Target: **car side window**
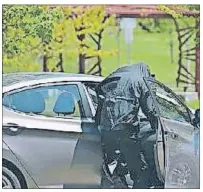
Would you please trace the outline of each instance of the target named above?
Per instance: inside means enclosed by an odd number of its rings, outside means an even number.
[[[20,92],[14,93],[9,95],[5,95],[3,98],[3,104],[4,106],[17,111],[29,114],[33,114],[42,115],[49,117],[59,117],[66,118],[81,117],[82,113],[82,109],[81,100],[77,85],[70,84],[68,85],[45,86],[31,89],[24,90]]]
[[[85,85],[90,96],[92,100],[94,106],[96,110],[97,109],[98,103],[98,101],[96,91],[96,86],[99,84],[97,83],[85,83]]]
[[[148,83],[152,92],[155,97],[160,113],[160,116],[177,121],[190,123],[190,116],[186,107],[182,103],[179,99],[177,99],[173,92],[164,86],[153,81],[148,81]]]

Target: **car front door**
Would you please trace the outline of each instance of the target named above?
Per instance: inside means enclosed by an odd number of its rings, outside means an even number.
[[[162,128],[158,130],[158,138],[163,138],[163,146],[161,146],[157,152],[158,157],[163,160],[164,154],[165,156],[165,167],[161,167],[161,170],[164,170],[165,188],[199,188],[199,151],[198,147],[194,138],[199,135],[199,129],[192,125],[191,116],[187,107],[170,89],[155,80],[151,79],[145,79],[148,86],[150,90],[156,104],[158,110]],[[158,165],[164,166],[164,164],[162,163]]]
[[[5,94],[3,98],[3,124],[8,128],[4,130],[3,140],[8,144],[10,148],[25,166],[35,180],[39,187],[45,187],[62,188],[60,187],[75,188],[82,187],[87,188],[92,186],[97,187],[100,185],[101,175],[100,167],[102,158],[100,154],[100,138],[99,133],[90,116],[89,106],[86,93],[80,83],[67,83],[65,84],[55,83],[51,84],[37,85],[30,88],[25,88],[21,90]],[[74,109],[71,113],[70,108]],[[12,126],[17,127],[13,130]],[[72,104],[70,100],[74,101]]]

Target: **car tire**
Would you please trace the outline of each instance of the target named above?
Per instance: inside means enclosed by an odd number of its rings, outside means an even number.
[[[24,188],[20,179],[20,176],[15,173],[11,169],[10,170],[8,166],[3,165],[2,172],[2,188],[8,188],[6,189],[10,188],[15,189],[20,189]]]
[[[190,158],[180,154],[180,155],[172,160],[170,160],[171,165],[169,167],[167,175],[166,174],[165,188],[198,188],[199,182],[199,177],[197,173],[197,168],[195,162]]]

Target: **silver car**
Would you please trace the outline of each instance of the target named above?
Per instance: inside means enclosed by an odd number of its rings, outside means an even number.
[[[103,80],[102,77],[86,75],[58,73],[12,73],[3,75],[3,157],[2,188],[102,188],[102,159],[100,133],[98,129],[95,125],[94,118],[97,105],[97,98],[95,90],[97,84]],[[144,79],[147,85],[157,107],[159,122],[156,133],[152,137],[148,137],[147,141],[153,144],[153,161],[155,165],[156,173],[159,178],[164,184],[166,188],[199,188],[199,129],[194,122],[195,117],[183,102],[169,89],[155,80],[149,79]]]

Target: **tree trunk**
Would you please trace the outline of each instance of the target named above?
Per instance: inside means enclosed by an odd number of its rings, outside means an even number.
[[[79,54],[79,73],[84,74],[85,72],[85,54]]]
[[[42,41],[44,50],[43,59],[43,67],[42,68],[43,72],[48,72],[48,66],[47,68],[48,62],[48,58],[46,52],[46,42]]]
[[[98,70],[99,76],[102,76],[102,71],[101,64],[102,60],[100,56],[98,56],[97,60],[98,58]]]
[[[154,24],[155,28],[159,27],[158,28],[160,27],[160,23],[158,19],[159,18],[154,18]]]
[[[101,77],[102,75],[102,70],[101,63],[102,61],[101,56],[99,56],[97,57],[98,61],[98,72]],[[101,30],[98,36],[98,48],[97,46],[98,50],[101,50],[102,49],[101,44],[102,34],[104,30]]]
[[[60,67],[59,73],[60,72],[64,72],[63,63],[63,57],[62,53],[59,53],[59,60],[58,67]]]
[[[47,62],[48,58],[47,60],[47,55],[44,55],[43,58],[43,72],[48,72]]]

